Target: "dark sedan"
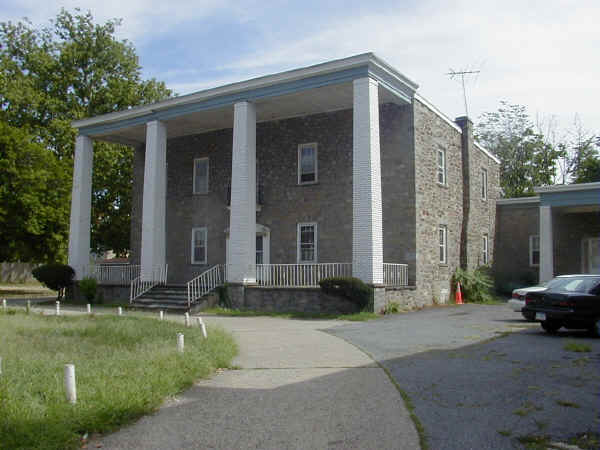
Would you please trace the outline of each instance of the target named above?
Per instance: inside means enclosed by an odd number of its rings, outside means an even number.
[[[600,275],[578,275],[566,278],[544,291],[527,293],[523,310],[523,314],[529,314],[534,315],[536,321],[540,322],[543,329],[550,333],[555,333],[562,327],[570,329],[587,329],[600,337]]]

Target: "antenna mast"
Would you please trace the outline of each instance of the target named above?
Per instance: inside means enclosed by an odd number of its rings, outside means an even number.
[[[450,79],[455,79],[453,78],[460,75],[461,79],[463,94],[465,109],[465,115],[468,116],[468,109],[466,93],[465,82],[465,75],[470,74],[477,74],[481,72],[479,70],[473,71],[466,71],[468,70],[460,71],[454,71],[453,69],[449,69],[449,72],[445,74],[450,76]]]

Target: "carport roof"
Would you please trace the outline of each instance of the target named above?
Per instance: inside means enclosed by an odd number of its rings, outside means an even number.
[[[372,53],[366,53],[346,58],[209,89],[147,105],[76,121],[72,124],[83,135],[98,139],[137,145],[145,142],[145,123],[158,119],[166,123],[169,138],[232,127],[233,121],[233,104],[242,101],[250,101],[256,104],[258,122],[352,108],[353,102],[353,80],[369,76],[379,82],[379,103],[410,104],[418,85]]]

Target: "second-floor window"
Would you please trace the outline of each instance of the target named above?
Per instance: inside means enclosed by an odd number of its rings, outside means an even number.
[[[209,158],[198,158],[194,159],[193,178],[193,194],[204,194],[208,193],[209,173]]]
[[[487,169],[483,168],[481,170],[481,196],[482,200],[487,200],[487,184],[488,176]]]
[[[316,183],[318,180],[318,168],[317,147],[317,143],[308,143],[298,145],[298,184],[305,184]]]
[[[443,149],[437,149],[437,182],[442,185],[446,185],[446,151]]]

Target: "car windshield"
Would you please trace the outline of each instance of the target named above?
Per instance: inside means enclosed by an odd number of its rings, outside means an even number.
[[[548,283],[548,291],[560,291],[575,292],[586,293],[588,292],[600,283],[600,277],[566,277],[562,278],[555,278]]]

